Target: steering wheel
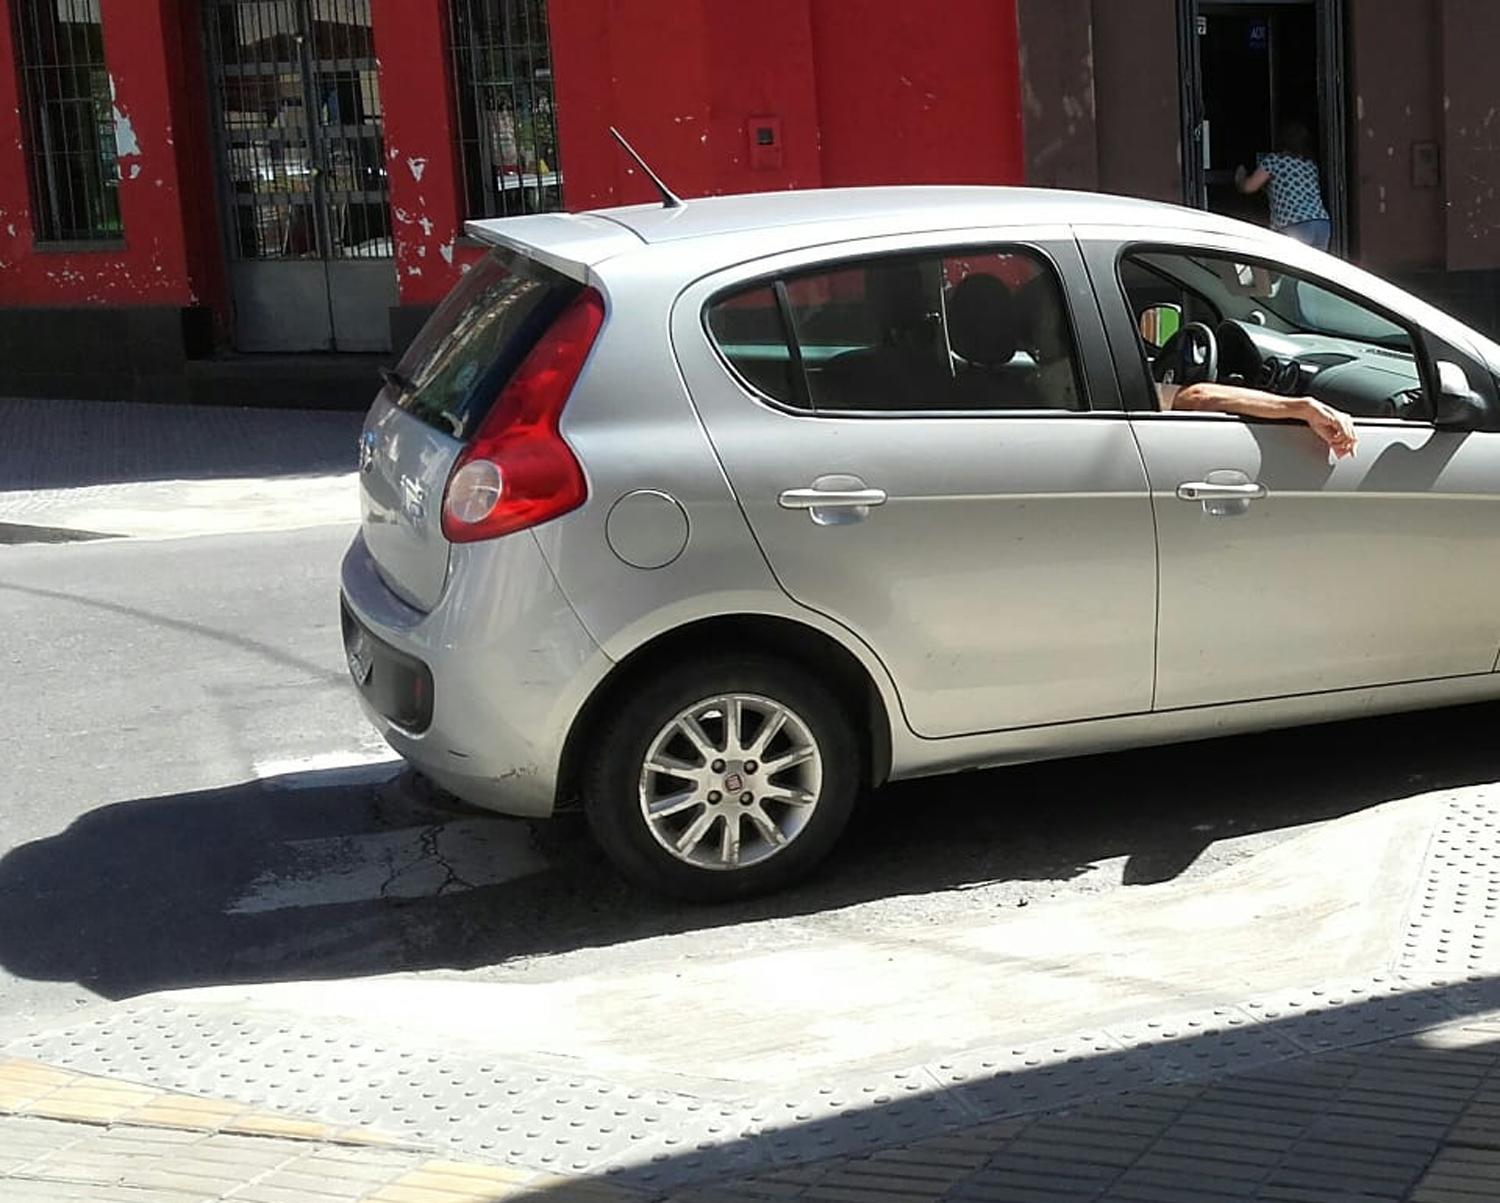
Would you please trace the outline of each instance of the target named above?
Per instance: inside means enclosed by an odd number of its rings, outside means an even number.
[[[1217,381],[1219,352],[1217,335],[1209,326],[1199,322],[1191,322],[1183,325],[1163,346],[1155,358],[1153,366],[1153,376],[1159,382],[1176,384],[1181,387],[1196,383]]]

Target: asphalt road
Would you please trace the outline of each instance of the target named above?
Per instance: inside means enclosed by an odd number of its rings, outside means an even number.
[[[421,971],[545,977],[604,970],[672,942],[687,956],[715,956],[806,939],[831,929],[888,930],[1212,871],[1314,823],[1428,789],[1500,779],[1495,707],[1479,707],[960,776],[892,787],[869,801],[842,847],[814,883],[769,900],[712,910],[659,903],[621,885],[573,820],[538,827],[445,805],[382,759],[345,683],[336,606],[337,563],[349,531],[323,528],[290,533],[0,548],[0,1033],[27,1030],[85,1003],[187,986],[332,978]]]

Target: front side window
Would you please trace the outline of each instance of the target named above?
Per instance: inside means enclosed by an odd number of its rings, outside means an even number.
[[[469,218],[486,218],[552,211],[562,208],[562,179],[560,166],[546,0],[449,0],[450,38],[454,64],[460,149]]]
[[[13,0],[11,7],[14,19],[34,225],[38,243],[114,241],[124,236],[117,194],[119,172],[111,86],[105,63],[100,0]]]
[[[707,313],[708,332],[725,359],[751,389],[783,404],[817,412],[1074,411],[1086,409],[1071,325],[1056,270],[1036,252],[1025,248],[985,249],[884,256],[794,273],[769,283],[762,281],[714,300]]]
[[[1415,329],[1329,285],[1272,263],[1242,259],[1227,253],[1153,248],[1132,250],[1121,261],[1120,278],[1153,378],[1187,380],[1178,361],[1182,325],[1195,322],[1211,331],[1217,350],[1216,380],[1288,396],[1311,396],[1353,416],[1431,420],[1431,410],[1424,386],[1421,340]]]

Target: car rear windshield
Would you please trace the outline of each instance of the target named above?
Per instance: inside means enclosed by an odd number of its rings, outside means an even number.
[[[397,403],[415,417],[460,439],[467,439],[483,420],[508,379],[555,318],[583,286],[519,253],[498,249],[475,263],[421,330],[399,365],[397,375],[401,393]]]

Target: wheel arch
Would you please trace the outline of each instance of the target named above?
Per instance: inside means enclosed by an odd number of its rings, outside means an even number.
[[[675,654],[700,654],[705,644],[717,651],[753,652],[782,658],[814,670],[857,715],[856,730],[863,740],[863,767],[866,785],[877,786],[889,779],[892,759],[891,716],[881,691],[864,664],[835,638],[804,623],[772,615],[743,614],[718,616],[697,620],[658,635],[621,660],[597,686],[575,716],[564,744],[559,769],[556,799],[557,810],[574,809],[579,801],[582,751],[588,737],[612,702],[651,674],[656,665]]]

